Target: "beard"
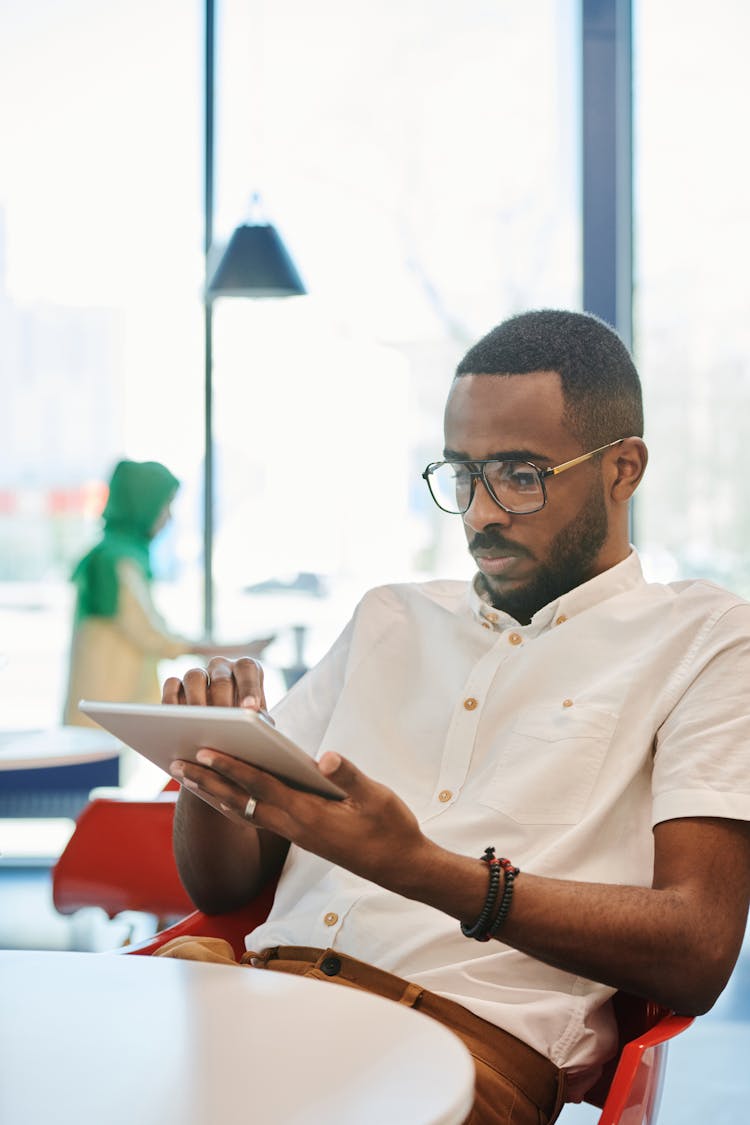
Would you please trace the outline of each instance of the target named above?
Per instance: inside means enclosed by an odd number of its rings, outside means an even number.
[[[492,590],[492,580],[480,573],[479,582],[490,598],[493,607],[507,613],[520,623],[528,623],[538,610],[593,577],[595,561],[608,535],[608,520],[601,479],[593,483],[589,497],[578,515],[552,539],[545,561],[541,562],[536,574],[524,585],[503,592]],[[481,544],[486,547],[503,543],[503,538],[488,531],[481,534]],[[478,546],[479,535],[473,539],[472,546]]]

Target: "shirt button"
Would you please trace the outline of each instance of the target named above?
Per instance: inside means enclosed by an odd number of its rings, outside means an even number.
[[[518,633],[514,632],[509,634],[508,638],[509,642],[513,645],[518,645],[522,643],[522,637]]]
[[[452,798],[453,794],[450,790],[445,789],[439,792],[438,798],[440,802],[445,803],[449,802]]]
[[[329,912],[325,914],[323,921],[325,925],[329,927],[334,926],[338,922],[339,918],[338,914],[334,912]]]
[[[476,709],[478,704],[476,698],[472,697],[467,697],[464,701],[463,705],[466,710],[470,711]]]
[[[568,698],[563,701],[562,706],[565,708],[569,708],[573,706],[574,705],[573,700]]]
[[[490,629],[492,628],[491,624],[486,621],[482,621],[482,627],[486,629]]]
[[[567,621],[566,615],[562,614],[556,618],[555,625],[559,626]]]
[[[492,612],[488,612],[486,615],[486,618],[488,621],[493,623],[497,621],[498,617],[496,613]]]

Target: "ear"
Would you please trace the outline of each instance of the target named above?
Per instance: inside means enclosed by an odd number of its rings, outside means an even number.
[[[627,503],[642,479],[648,460],[648,450],[643,440],[637,436],[624,439],[613,451],[609,480],[611,500],[616,503]]]

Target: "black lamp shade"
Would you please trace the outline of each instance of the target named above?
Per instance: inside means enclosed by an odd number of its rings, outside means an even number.
[[[207,296],[211,299],[216,297],[277,298],[306,294],[306,290],[293,262],[275,228],[269,224],[240,225],[234,232],[207,286]]]

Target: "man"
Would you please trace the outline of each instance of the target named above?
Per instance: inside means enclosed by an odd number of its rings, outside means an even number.
[[[443,581],[379,588],[366,595],[334,648],[273,711],[278,727],[319,757],[319,768],[349,795],[340,803],[293,791],[282,782],[213,750],[201,751],[203,766],[181,763],[175,846],[182,877],[197,905],[212,913],[240,905],[285,864],[269,920],[247,937],[254,964],[325,976],[325,956],[285,947],[331,949],[335,971],[377,991],[383,974],[369,977],[357,960],[400,978],[405,989],[424,990],[418,1006],[452,1026],[475,1051],[478,1090],[472,1122],[551,1122],[565,1099],[580,1099],[616,1046],[608,1000],[614,989],[627,990],[688,1014],[707,1011],[724,987],[741,946],[750,894],[750,714],[750,604],[704,581],[647,585],[628,539],[629,503],[646,467],[639,380],[629,354],[613,330],[591,316],[545,309],[507,320],[471,349],[459,366],[446,404],[444,457],[424,471],[433,498],[445,511],[459,513],[478,572],[472,584]],[[253,661],[213,662],[208,685],[201,669],[164,685],[165,702],[263,705],[261,676]]]

